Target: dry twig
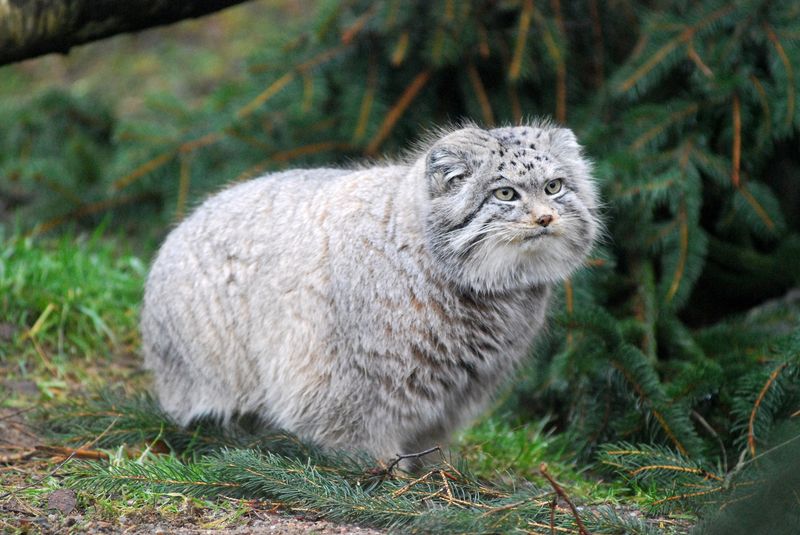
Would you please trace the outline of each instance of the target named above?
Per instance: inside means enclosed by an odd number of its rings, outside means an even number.
[[[394,468],[403,460],[408,459],[419,459],[424,456],[437,451],[441,454],[441,449],[438,445],[431,448],[424,450],[420,452],[407,454],[397,454],[395,459],[391,462],[383,472],[388,476]]]
[[[21,491],[32,487],[39,483],[45,479],[54,475],[69,461],[76,455],[73,453],[68,457],[61,462],[52,470],[48,473],[29,484],[22,487],[17,488],[0,496],[0,500],[4,499],[11,496],[16,493]]]
[[[547,470],[547,464],[542,462],[539,468],[541,475],[546,478],[560,498],[564,500],[570,508],[574,517],[580,533],[582,535],[591,535],[581,520],[576,507],[565,492],[550,474]]]

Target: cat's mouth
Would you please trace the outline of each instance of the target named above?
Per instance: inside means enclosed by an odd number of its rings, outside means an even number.
[[[536,241],[544,237],[552,234],[551,230],[544,228],[535,228],[524,232],[521,236],[521,240],[524,242],[531,242]]]
[[[555,230],[551,228],[546,228],[538,226],[534,227],[525,226],[521,228],[517,227],[514,231],[514,235],[508,241],[508,242],[523,246],[530,246],[535,244],[545,237],[552,236],[556,234]]]

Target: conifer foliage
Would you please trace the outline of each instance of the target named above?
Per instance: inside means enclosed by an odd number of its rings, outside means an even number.
[[[132,206],[167,221],[185,213],[188,200],[226,183],[290,165],[315,165],[397,152],[436,124],[467,118],[485,126],[518,123],[528,117],[548,115],[574,129],[587,148],[603,186],[607,238],[584,271],[564,285],[549,338],[537,348],[529,371],[505,402],[518,415],[553,413],[559,430],[574,435],[577,452],[647,486],[655,474],[683,474],[687,486],[674,488],[675,502],[728,489],[733,476],[766,451],[775,425],[796,417],[800,404],[800,297],[790,289],[800,287],[800,101],[800,4],[791,0],[604,2],[589,0],[535,2],[531,0],[409,1],[325,0],[307,27],[263,48],[251,61],[246,79],[218,90],[198,109],[165,97],[159,122],[119,120],[78,96],[47,94],[23,104],[1,103],[0,117],[24,117],[0,131],[0,193],[15,194],[23,212],[37,215],[35,230],[45,232],[67,223],[92,224],[107,214],[135,229]],[[254,453],[224,453],[203,461],[222,469],[242,460],[267,468],[276,458]],[[191,480],[190,467],[164,464],[170,480]],[[62,124],[71,128],[65,144],[46,142]],[[128,466],[129,479],[145,468]]]

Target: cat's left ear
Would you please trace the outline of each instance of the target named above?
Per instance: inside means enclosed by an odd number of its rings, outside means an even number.
[[[567,128],[556,128],[551,133],[551,151],[558,153],[580,153],[581,147],[573,131]]]
[[[467,160],[466,154],[456,146],[447,144],[437,144],[430,150],[426,159],[426,173],[432,192],[438,194],[446,192],[454,187],[472,172]]]

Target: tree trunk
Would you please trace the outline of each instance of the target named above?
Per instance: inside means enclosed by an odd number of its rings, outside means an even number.
[[[53,52],[67,53],[71,47],[120,33],[136,31],[185,19],[197,17],[240,3],[246,0],[0,0],[0,65]]]

